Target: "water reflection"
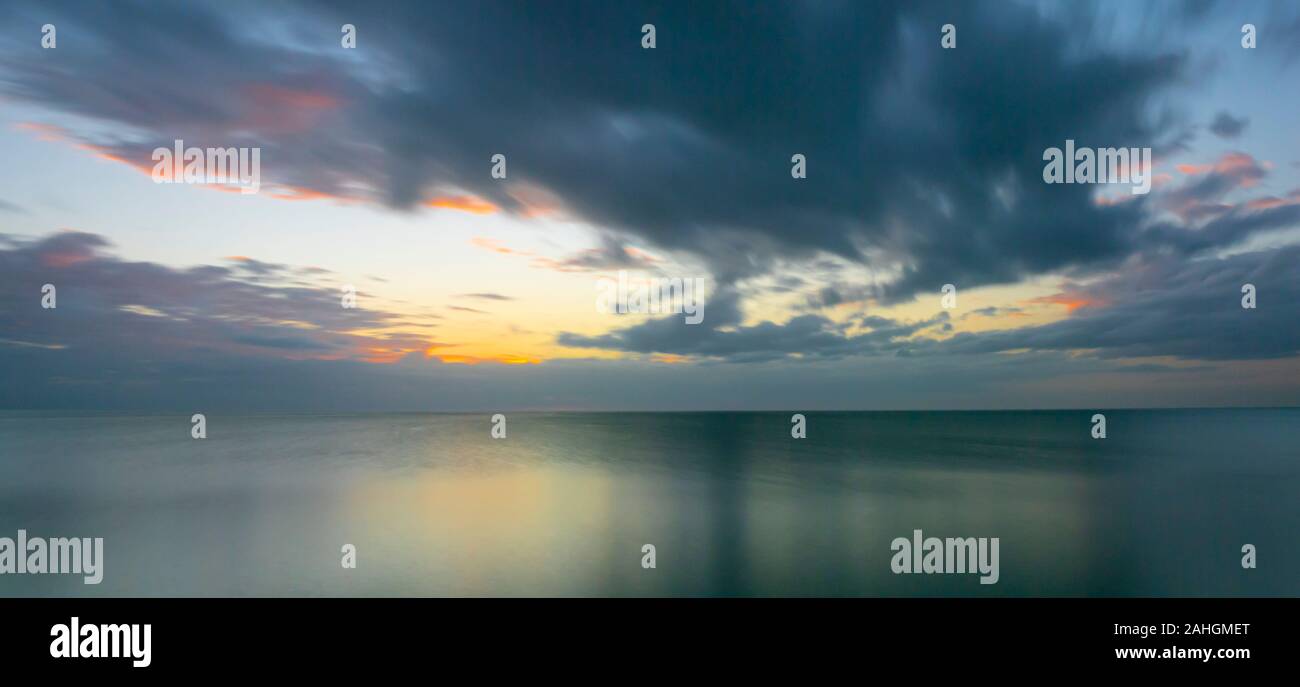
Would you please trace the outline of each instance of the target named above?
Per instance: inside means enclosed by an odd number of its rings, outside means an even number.
[[[2,595],[691,595],[1296,595],[1298,555],[1289,536],[1300,523],[1297,410],[1131,411],[1110,414],[1111,438],[1096,442],[1087,435],[1088,413],[809,413],[808,439],[790,439],[788,414],[511,414],[508,439],[491,440],[486,415],[420,415],[218,418],[205,442],[191,441],[185,419],[0,415],[5,456],[0,469],[0,537],[24,527],[35,536],[104,536],[105,583],[89,588],[63,576],[0,576]],[[1000,583],[980,586],[976,575],[893,575],[889,542],[916,529],[937,537],[999,537]],[[1238,562],[1242,542],[1268,552],[1269,565],[1244,575]],[[357,570],[342,569],[340,546],[357,546]],[[641,546],[657,546],[657,569],[641,569]]]

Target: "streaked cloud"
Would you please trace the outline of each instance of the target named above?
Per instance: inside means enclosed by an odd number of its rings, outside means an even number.
[[[870,374],[903,385],[912,373],[940,398],[1002,385],[1093,374],[1120,388],[1150,375],[1248,380],[1277,400],[1300,391],[1271,378],[1295,367],[1300,190],[1294,143],[1275,138],[1297,101],[1287,92],[1243,99],[1222,82],[1240,54],[1210,51],[1190,37],[1236,21],[1236,5],[1211,2],[1161,5],[1136,22],[1104,1],[1067,8],[1032,2],[553,4],[542,18],[509,2],[396,2],[375,6],[309,2],[164,5],[18,2],[14,16],[60,24],[57,56],[0,42],[0,88],[26,144],[78,151],[88,164],[150,173],[152,149],[172,143],[261,147],[265,197],[286,214],[266,243],[316,241],[318,212],[339,213],[365,242],[330,237],[349,248],[343,260],[308,267],[266,257],[256,242],[176,265],[140,260],[114,250],[108,229],[32,225],[59,197],[0,203],[28,237],[0,236],[5,301],[0,306],[0,368],[34,386],[114,387],[112,399],[131,398],[131,385],[185,388],[191,379],[247,379],[252,370],[302,391],[322,388],[305,370],[422,404],[425,390],[394,379],[489,381],[477,399],[498,400],[517,390],[538,405],[611,398],[599,385],[624,375],[674,399],[674,389],[649,382],[658,373],[704,398],[752,370],[758,387],[802,392]],[[650,276],[696,270],[713,284],[701,326],[672,318],[592,317],[589,281],[617,269]],[[1139,145],[1155,149],[1151,194],[1117,196],[1095,186],[1041,183],[1042,151],[1070,138],[1090,146]],[[390,276],[416,232],[449,234],[470,256],[519,273],[457,282],[435,283]],[[1300,13],[1285,3],[1249,3],[1275,37],[1299,35]],[[1249,56],[1251,69],[1292,76],[1294,49],[1274,39]],[[365,308],[340,309],[337,292],[344,278],[402,296],[391,301],[362,290]],[[971,310],[940,311],[936,295],[943,284],[956,284]],[[341,23],[362,25],[362,50],[336,49]],[[661,48],[640,51],[636,31],[650,17],[660,29]],[[120,203],[151,204],[159,190],[141,177]],[[59,311],[37,311],[40,284],[59,284]],[[961,26],[958,51],[939,51],[937,26]],[[1240,285],[1258,285],[1262,308],[1245,312],[1238,304]],[[790,179],[793,153],[807,155],[808,179]],[[488,174],[497,152],[510,160],[507,180]],[[78,210],[112,217],[109,206]]]

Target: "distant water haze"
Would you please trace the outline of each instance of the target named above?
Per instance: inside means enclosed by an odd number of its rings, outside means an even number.
[[[103,583],[86,586],[79,575],[0,575],[0,596],[1234,596],[1300,596],[1300,409],[974,412],[807,412],[807,439],[791,439],[790,413],[507,413],[507,438],[492,439],[490,414],[424,414],[207,416],[207,440],[191,439],[189,417],[0,412],[0,537],[14,537],[19,528],[39,537],[104,537]],[[928,537],[997,537],[1001,543],[998,584],[980,585],[977,575],[893,574],[890,541],[919,529]],[[1091,438],[1092,413],[1106,413],[1107,439]],[[1257,569],[1241,568],[1244,544],[1257,547]],[[341,567],[344,544],[356,546],[356,569]],[[644,544],[656,547],[656,568],[642,569]]]

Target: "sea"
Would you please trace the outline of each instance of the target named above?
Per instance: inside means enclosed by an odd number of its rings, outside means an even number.
[[[1296,408],[893,412],[505,413],[503,424],[487,413],[456,414],[206,415],[206,439],[193,439],[190,415],[133,415],[0,411],[0,536],[103,538],[103,579],[93,586],[74,574],[0,574],[0,596],[792,597],[991,596],[1035,597],[1222,596],[1300,596],[1300,409]],[[895,572],[895,541],[918,537],[998,539],[997,583],[983,584],[975,573]],[[792,437],[795,413],[804,415],[806,437]],[[1094,438],[1096,413],[1106,416],[1106,438]]]

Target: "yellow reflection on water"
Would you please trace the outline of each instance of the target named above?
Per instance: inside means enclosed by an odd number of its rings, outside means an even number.
[[[370,546],[384,556],[383,567],[425,576],[422,587],[453,595],[490,595],[529,594],[545,588],[551,593],[583,593],[589,591],[590,581],[583,581],[597,572],[612,500],[609,478],[597,472],[563,469],[505,467],[488,471],[434,471],[393,479],[368,481],[351,489],[347,497],[349,515],[357,520],[357,531],[371,533]]]

